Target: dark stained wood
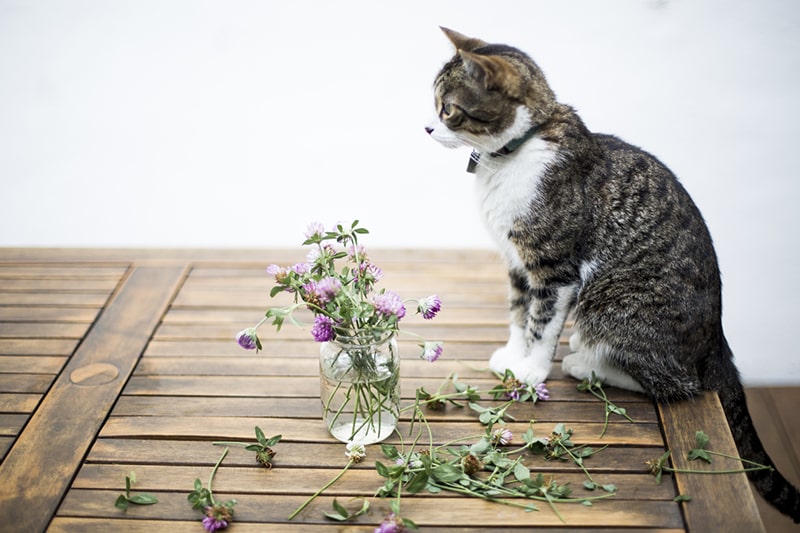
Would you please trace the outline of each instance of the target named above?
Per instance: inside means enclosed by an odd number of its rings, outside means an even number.
[[[693,531],[745,531],[754,533],[764,531],[752,491],[719,490],[724,476],[726,485],[750,486],[745,473],[723,474],[689,474],[675,473],[674,477],[680,494],[691,497],[692,501],[683,503],[688,528]],[[704,393],[691,400],[658,407],[662,417],[667,447],[673,452],[670,457],[671,463],[676,469],[723,470],[734,470],[743,468],[740,461],[714,456],[712,465],[708,465],[699,460],[690,461],[687,457],[688,451],[697,447],[696,431],[704,431],[709,437],[709,449],[733,456],[738,454],[725,418],[720,416],[722,409],[716,394]],[[697,498],[697,494],[714,496]]]
[[[241,350],[233,340],[238,331],[257,322],[267,306],[285,303],[285,296],[269,299],[270,280],[264,269],[269,263],[292,264],[305,258],[304,250],[90,250],[0,249],[0,447],[1,511],[11,531],[199,531],[201,515],[189,507],[186,497],[197,477],[205,483],[223,448],[213,441],[253,441],[255,425],[270,435],[282,433],[272,471],[260,467],[243,447],[232,446],[214,481],[215,496],[238,500],[233,532],[305,532],[372,531],[389,511],[389,500],[373,497],[382,480],[375,472],[374,461],[385,461],[379,446],[369,446],[367,456],[291,522],[286,519],[296,507],[340,471],[345,464],[344,445],[331,438],[319,417],[318,347],[306,328],[262,329],[265,350],[258,354]],[[713,487],[695,479],[712,476],[668,475],[657,485],[643,463],[664,453],[664,449],[683,450],[698,428],[710,433],[715,450],[731,443],[716,396],[698,403],[658,408],[639,394],[608,388],[609,398],[629,412],[635,423],[614,415],[602,439],[603,403],[577,389],[577,381],[563,376],[557,363],[548,382],[552,401],[511,406],[513,446],[530,426],[539,435],[548,435],[559,421],[573,430],[575,443],[609,447],[585,461],[597,482],[616,484],[617,494],[591,506],[559,504],[563,523],[543,501],[532,512],[448,493],[403,495],[402,512],[428,532],[526,531],[534,529],[576,531],[741,531],[740,526],[760,523],[748,483],[731,476],[715,476]],[[437,390],[451,374],[483,391],[481,404],[498,405],[487,393],[498,381],[486,368],[487,355],[506,342],[506,272],[493,252],[477,250],[385,250],[369,254],[387,273],[381,284],[412,298],[437,292],[446,304],[435,321],[428,322],[409,313],[403,324],[408,330],[446,340],[445,355],[434,365],[417,359],[416,339],[401,337],[403,408],[411,405],[416,389]],[[472,409],[449,406],[442,412],[426,411],[435,445],[478,441],[484,430]],[[548,460],[525,452],[522,460],[532,471],[550,474],[582,495],[584,474],[574,463]],[[354,523],[336,524],[322,517],[334,498],[368,497],[372,509]],[[113,506],[130,471],[138,478],[133,490],[152,492],[160,499],[156,506],[132,506],[125,514]],[[398,434],[385,442],[408,446],[410,411],[403,412]],[[792,451],[796,432],[787,421],[782,442]],[[672,501],[681,492],[694,497],[687,505]],[[568,323],[557,357],[567,353]],[[770,401],[784,403],[793,399],[777,393]]]
[[[183,274],[183,268],[142,267],[133,270],[122,289],[115,297],[55,383],[0,466],[0,514],[21,531],[42,531],[48,524],[72,477],[131,371]],[[83,369],[98,364],[113,366],[117,374],[115,378],[96,384],[90,380],[85,384],[72,383],[73,377]]]

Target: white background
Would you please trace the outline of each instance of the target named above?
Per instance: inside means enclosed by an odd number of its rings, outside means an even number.
[[[372,232],[367,243],[374,247],[493,247],[474,206],[472,176],[464,173],[468,150],[447,151],[428,138],[422,128],[434,114],[430,89],[435,74],[453,52],[437,26],[444,25],[473,36],[522,47],[540,64],[561,101],[575,106],[591,130],[615,134],[652,152],[674,170],[703,211],[716,243],[723,274],[726,331],[747,384],[800,383],[800,356],[794,334],[798,329],[800,218],[796,152],[800,149],[800,3],[792,0],[439,1],[371,2],[136,0],[0,0],[0,246],[54,246],[261,247],[298,245],[308,222],[360,219]]]

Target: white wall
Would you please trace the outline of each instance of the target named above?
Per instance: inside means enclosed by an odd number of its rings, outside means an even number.
[[[464,173],[468,151],[446,151],[427,137],[422,128],[433,112],[430,88],[435,73],[453,52],[437,25],[525,49],[540,63],[560,99],[575,106],[592,130],[617,134],[657,155],[678,174],[704,213],[716,242],[724,278],[725,326],[747,383],[800,383],[800,355],[792,334],[800,320],[798,276],[800,193],[795,179],[800,117],[800,3],[788,0],[447,1],[370,2],[135,0],[0,0],[0,246],[269,246],[298,244],[308,221],[360,218],[371,231],[371,246],[424,247],[492,247],[473,206],[472,176]]]

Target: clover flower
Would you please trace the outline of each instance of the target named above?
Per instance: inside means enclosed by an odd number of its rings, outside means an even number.
[[[203,518],[202,523],[205,530],[212,533],[220,529],[226,529],[231,520],[232,521],[233,509],[228,506],[220,504],[206,507],[205,512],[206,516]]]
[[[323,236],[325,231],[324,226],[321,222],[317,221],[309,223],[305,235],[307,239],[311,239],[315,237],[319,237]]]
[[[462,468],[465,474],[472,475],[483,469],[484,465],[474,454],[470,453],[462,458],[461,463]]]
[[[371,285],[382,279],[384,274],[381,268],[369,262],[364,262],[359,266],[358,273],[358,277],[363,278],[366,283],[371,287]]]
[[[238,333],[236,338],[239,345],[243,348],[248,350],[259,349],[260,347],[260,342],[257,334],[256,329],[251,327],[243,330]]]
[[[420,358],[429,362],[435,362],[440,356],[443,350],[443,346],[441,342],[435,341],[426,341],[423,346],[423,350]]]
[[[534,389],[538,400],[550,400],[550,395],[549,391],[546,387],[546,384],[543,382],[536,385]]]
[[[374,533],[398,533],[403,532],[404,528],[402,520],[398,515],[393,512],[390,513],[378,527],[374,529]]]
[[[358,463],[366,457],[366,449],[364,445],[358,442],[351,441],[346,444],[346,449],[345,456],[349,458],[353,463]]]
[[[343,286],[339,279],[332,277],[327,277],[316,282],[315,291],[320,300],[324,303],[328,303],[334,299]]]
[[[312,335],[317,342],[325,342],[333,340],[335,337],[335,333],[333,328],[334,324],[332,319],[324,315],[317,315],[315,318],[314,324],[311,330]]]
[[[526,388],[526,385],[514,377],[510,377],[505,380],[503,384],[506,390],[506,395],[510,400],[518,401],[521,397]]]
[[[298,275],[302,275],[311,272],[311,265],[308,263],[297,263],[291,267],[291,271]]]
[[[382,293],[374,296],[372,302],[378,312],[387,317],[396,316],[398,320],[403,318],[405,316],[406,310],[404,305],[398,294],[390,290],[387,290]]]
[[[429,320],[435,317],[437,313],[441,310],[441,301],[438,296],[434,294],[422,299],[418,301],[418,312],[422,314],[423,318]]]
[[[266,273],[274,277],[278,283],[282,283],[285,279],[289,272],[289,269],[280,266],[275,264],[270,264],[266,269]]]
[[[513,437],[513,433],[507,428],[498,428],[493,431],[492,436],[492,442],[496,444],[502,445],[506,445],[512,441]]]

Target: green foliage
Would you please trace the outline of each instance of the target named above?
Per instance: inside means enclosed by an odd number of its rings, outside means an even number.
[[[115,507],[126,512],[130,505],[130,504],[141,505],[150,505],[158,503],[158,499],[153,495],[148,493],[142,493],[131,495],[131,487],[136,482],[135,473],[131,471],[130,475],[125,477],[125,493],[118,496],[115,502]]]

